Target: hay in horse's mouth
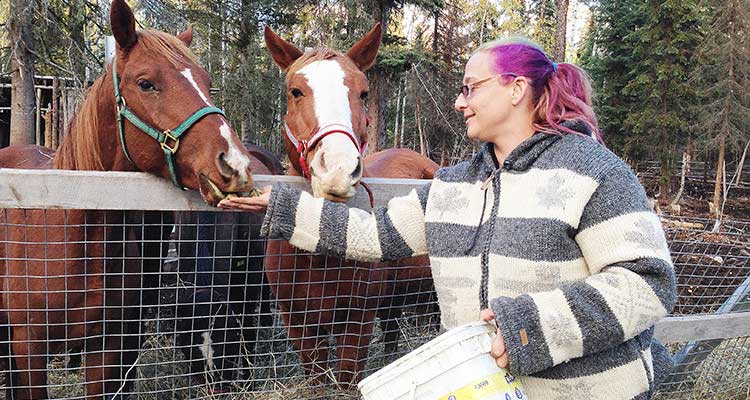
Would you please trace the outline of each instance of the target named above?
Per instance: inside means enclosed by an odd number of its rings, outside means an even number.
[[[353,196],[349,197],[340,196],[333,194],[329,192],[324,192],[322,197],[328,200],[339,203],[345,203],[350,200]]]
[[[199,185],[201,193],[204,195],[204,198],[209,204],[214,205],[218,204],[218,202],[228,197],[234,197],[237,195],[234,193],[225,193],[219,189],[215,183],[201,172],[199,175]]]
[[[199,177],[199,185],[201,193],[203,194],[208,203],[215,206],[220,201],[226,198],[236,197],[244,193],[226,193],[219,189],[213,181],[200,172]],[[253,197],[260,195],[261,191],[256,188],[252,188],[247,195]]]

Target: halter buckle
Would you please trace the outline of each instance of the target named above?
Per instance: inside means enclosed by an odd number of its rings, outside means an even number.
[[[180,145],[179,139],[173,135],[171,130],[168,129],[162,132],[165,136],[164,141],[159,143],[161,147],[165,152],[169,152],[175,155]],[[174,143],[173,147],[169,147],[168,140],[170,140]]]
[[[125,98],[121,96],[120,95],[116,101],[116,110],[118,114],[118,115],[122,114],[124,109],[127,109],[127,104],[126,106]]]

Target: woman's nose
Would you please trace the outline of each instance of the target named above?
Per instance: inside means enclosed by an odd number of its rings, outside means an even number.
[[[454,109],[458,111],[461,111],[467,107],[467,103],[465,97],[461,94],[463,93],[459,93],[454,103]]]

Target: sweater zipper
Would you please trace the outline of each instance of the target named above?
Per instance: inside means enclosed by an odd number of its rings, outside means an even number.
[[[479,220],[477,225],[471,238],[471,240],[464,253],[464,255],[468,255],[474,248],[476,245],[477,240],[480,233],[482,222],[484,218],[484,214],[486,210],[487,196],[487,190],[489,186],[492,182],[495,176],[500,170],[500,168],[493,170],[489,177],[485,179],[479,189],[483,192],[483,202]]]
[[[489,219],[488,233],[485,240],[481,255],[481,283],[479,296],[480,306],[480,311],[489,308],[488,288],[489,272],[489,254],[498,213],[500,190],[501,186],[499,178],[503,170],[508,170],[513,166],[510,162],[506,160],[502,167],[495,169],[488,179],[483,183],[482,188],[485,192],[486,199],[486,191],[492,183],[493,191],[493,203]]]

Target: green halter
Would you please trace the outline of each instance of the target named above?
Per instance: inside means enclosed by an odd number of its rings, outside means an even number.
[[[122,116],[124,117],[135,126],[157,141],[163,150],[173,183],[179,188],[184,189],[180,183],[174,167],[174,158],[179,146],[179,141],[181,136],[196,123],[205,116],[211,114],[219,114],[226,117],[223,111],[216,107],[207,106],[200,109],[194,113],[175,129],[167,129],[162,132],[151,127],[135,115],[127,106],[124,98],[120,92],[118,79],[115,66],[116,57],[114,57],[112,63],[113,78],[115,99],[117,107],[117,115],[119,135],[122,148],[128,160],[135,166],[135,164],[128,153],[125,141]]]

